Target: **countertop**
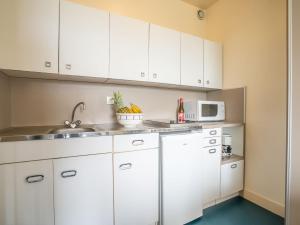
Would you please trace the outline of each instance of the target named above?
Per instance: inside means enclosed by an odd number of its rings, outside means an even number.
[[[127,134],[148,133],[159,133],[180,132],[184,132],[202,129],[242,126],[242,123],[222,122],[207,122],[188,124],[184,124],[179,126],[171,127],[165,127],[160,125],[145,121],[145,123],[134,128],[125,128],[120,125],[115,123],[111,124],[100,124],[84,125],[80,126],[83,128],[87,127],[96,130],[93,132],[88,132],[61,134],[50,134],[51,130],[55,129],[64,128],[63,126],[44,126],[22,127],[11,127],[6,129],[0,130],[0,142],[26,141],[29,140],[43,140],[64,139],[84,137],[108,136],[117,135]]]

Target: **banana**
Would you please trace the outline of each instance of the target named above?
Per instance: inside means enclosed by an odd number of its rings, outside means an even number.
[[[136,105],[132,103],[129,105],[131,105],[131,109],[133,112],[134,113],[142,113],[142,110]]]

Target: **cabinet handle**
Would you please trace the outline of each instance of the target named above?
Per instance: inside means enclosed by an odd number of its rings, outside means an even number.
[[[144,144],[144,140],[133,140],[132,143],[133,146],[139,146]]]
[[[217,133],[217,131],[216,130],[212,130],[208,133],[211,135],[216,135]]]
[[[77,175],[77,171],[75,170],[67,170],[69,171],[65,171],[61,172],[61,176],[62,178],[66,178],[75,177]]]
[[[216,153],[216,149],[211,149],[210,148],[209,153],[212,154]]]
[[[122,164],[118,167],[122,170],[127,170],[132,168],[132,163],[124,163],[126,164]]]
[[[202,82],[201,78],[200,80],[199,78],[198,83],[201,84]]]
[[[208,141],[210,142],[208,143],[212,144],[216,144],[216,139],[212,139]]]
[[[145,77],[145,73],[143,72],[141,72],[141,77]]]
[[[32,183],[42,182],[44,179],[44,175],[34,175],[26,177],[26,182],[31,184]]]
[[[71,70],[72,69],[72,65],[70,64],[66,64],[65,67],[67,70]]]
[[[154,80],[155,79],[157,78],[157,74],[155,72],[153,75]]]
[[[45,63],[45,67],[48,68],[50,68],[52,64],[50,61],[46,61]]]
[[[237,168],[237,164],[232,164],[231,167],[233,169]]]
[[[210,81],[208,80],[205,82],[208,84],[210,84]]]

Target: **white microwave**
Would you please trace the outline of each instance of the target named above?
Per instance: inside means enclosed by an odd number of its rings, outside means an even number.
[[[225,105],[223,101],[185,101],[184,104],[185,119],[188,121],[217,121],[224,121],[225,119]]]

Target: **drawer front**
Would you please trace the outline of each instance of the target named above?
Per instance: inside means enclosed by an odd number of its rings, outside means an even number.
[[[221,128],[216,128],[212,129],[203,129],[203,134],[204,138],[217,137],[221,136],[222,132]]]
[[[112,136],[102,136],[100,137],[77,138],[71,139],[42,140],[40,141],[24,141],[4,143],[0,143],[0,164],[9,163],[28,161],[56,158],[70,157],[74,156],[96,154],[107,153],[112,152]]]
[[[148,149],[158,148],[159,146],[159,134],[157,133],[152,133],[150,134],[142,134],[122,135],[118,135],[114,136],[114,152],[122,152],[139,150]]]
[[[243,190],[244,176],[244,162],[245,161],[241,160],[239,161],[222,165],[221,170],[221,197],[226,197],[230,195],[234,194],[242,190]]]
[[[203,139],[204,145],[204,147],[216,146],[221,145],[221,137],[213,137],[209,138],[205,138]]]

